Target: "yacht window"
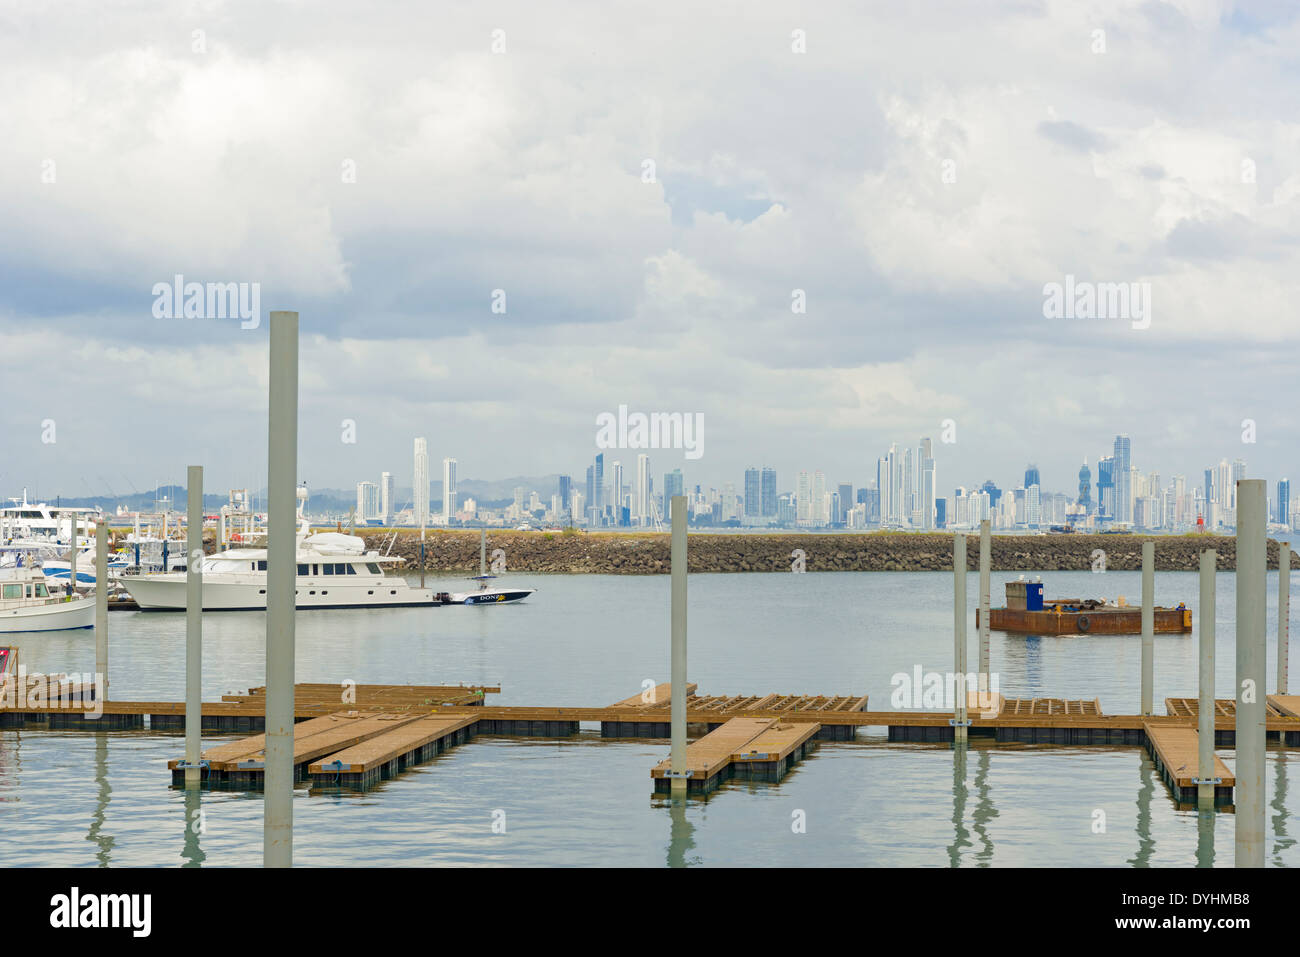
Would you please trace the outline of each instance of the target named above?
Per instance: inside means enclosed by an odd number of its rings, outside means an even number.
[[[258,571],[267,571],[267,560],[260,560],[256,562],[256,567]]]
[[[36,591],[37,597],[49,597],[46,585],[43,583],[38,583],[36,586]]]
[[[366,567],[371,574],[377,575],[382,574],[382,569],[377,563],[367,563]]]
[[[332,564],[326,564],[322,566],[323,570],[323,574],[328,576],[334,574],[335,566]]]
[[[7,599],[17,599],[23,597],[23,587],[20,585],[13,585],[7,584],[3,586],[3,597]]]
[[[356,575],[357,573],[355,566],[351,564],[348,564],[344,566],[346,570],[346,574],[351,575]]]
[[[309,574],[309,565],[304,563],[297,564],[297,574],[301,576],[305,576]]]
[[[25,590],[25,594],[27,598],[33,597],[33,589],[31,585],[27,585]]]

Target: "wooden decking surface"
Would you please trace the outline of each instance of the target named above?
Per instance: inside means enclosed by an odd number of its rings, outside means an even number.
[[[1283,715],[1300,718],[1300,695],[1268,695],[1267,700],[1270,707]]]
[[[372,770],[458,730],[476,723],[477,718],[433,714],[423,716],[396,726],[349,747],[328,755],[309,765],[308,772],[313,775],[335,771],[355,773]]]
[[[1149,744],[1179,788],[1193,787],[1198,774],[1199,753],[1198,748],[1199,740],[1197,731],[1189,727],[1175,727],[1155,725],[1148,725],[1146,731]],[[1221,779],[1220,787],[1235,787],[1235,779],[1226,764],[1215,755],[1213,776]]]
[[[343,712],[306,721],[294,726],[294,765],[300,764],[348,748],[372,737],[417,720],[421,715],[366,712]],[[265,758],[265,735],[254,736],[215,746],[203,752],[202,757],[212,770],[227,771],[239,770],[258,771]],[[178,761],[170,761],[169,768],[175,769]]]
[[[1199,698],[1185,698],[1165,698],[1166,714],[1183,717],[1199,717]],[[1266,699],[1266,717],[1300,717],[1300,714],[1289,713],[1277,704],[1288,699],[1269,694]],[[1222,718],[1235,722],[1235,699],[1214,699],[1216,720]],[[1294,699],[1300,704],[1300,698]]]
[[[661,683],[653,688],[631,696],[609,706],[616,709],[643,709],[670,706],[671,702],[671,683]],[[685,688],[688,698],[694,695],[697,689],[697,683],[688,683]]]
[[[707,780],[725,769],[731,762],[733,754],[746,749],[747,744],[778,723],[775,718],[752,718],[738,717],[733,718],[687,747],[683,771],[689,771],[694,778]],[[651,773],[654,778],[666,777],[671,768],[671,759],[666,759],[653,768]]]
[[[807,741],[815,736],[821,725],[814,724],[773,723],[741,748],[732,752],[730,760],[739,762],[750,761],[777,761],[787,757]]]

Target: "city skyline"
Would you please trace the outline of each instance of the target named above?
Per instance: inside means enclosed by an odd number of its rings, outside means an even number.
[[[928,530],[952,527],[974,527],[986,517],[998,528],[1037,528],[1052,525],[1173,530],[1231,528],[1235,521],[1235,483],[1248,475],[1244,458],[1223,459],[1191,475],[1142,468],[1134,461],[1131,435],[1115,434],[1107,455],[1081,459],[1074,489],[1042,484],[1042,468],[1034,461],[1023,466],[1023,482],[1002,484],[988,477],[982,483],[946,485],[939,477],[934,438],[922,435],[915,444],[891,443],[885,455],[876,459],[874,480],[830,481],[822,469],[800,469],[791,476],[784,492],[776,468],[747,466],[741,483],[691,482],[679,465],[655,480],[654,461],[648,453],[638,452],[631,473],[619,458],[609,461],[611,482],[605,484],[605,451],[595,454],[582,486],[574,487],[572,473],[554,473],[555,492],[519,486],[511,507],[501,513],[504,520],[534,519],[596,527],[660,527],[669,512],[668,498],[679,490],[688,495],[693,520],[750,527],[873,527]],[[469,497],[460,511],[446,509],[448,477],[454,502],[456,459],[444,459],[444,509],[437,522],[443,525],[495,520],[498,513]],[[1269,480],[1269,520],[1288,524],[1295,514],[1287,475]],[[377,518],[378,485],[365,479],[357,484],[357,514],[364,519]]]

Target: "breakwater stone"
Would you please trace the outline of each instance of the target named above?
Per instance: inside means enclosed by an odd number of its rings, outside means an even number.
[[[689,569],[693,572],[791,572],[792,551],[803,550],[806,571],[938,571],[951,569],[952,535],[940,533],[787,534],[783,533],[713,534],[689,533]],[[550,532],[488,529],[488,556],[497,548],[505,551],[506,572],[577,574],[668,574],[670,545],[668,533]],[[1103,550],[1106,570],[1140,570],[1143,535],[993,535],[992,568],[997,571],[1091,570]],[[1200,551],[1211,547],[1217,550],[1220,571],[1235,569],[1235,537],[1195,534],[1183,536],[1153,536],[1157,571],[1197,571]],[[426,567],[429,571],[476,574],[479,566],[479,530],[437,530],[426,533]],[[407,570],[419,569],[420,532],[400,530],[390,553],[407,559]],[[968,569],[978,571],[979,535],[967,535]],[[367,535],[367,547],[387,549],[390,536]],[[1277,543],[1269,541],[1269,568],[1277,568]]]

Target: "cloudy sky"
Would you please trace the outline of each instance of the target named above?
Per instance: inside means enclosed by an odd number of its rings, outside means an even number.
[[[23,2],[0,2],[0,494],[94,495],[183,480],[186,464],[205,464],[209,490],[265,483],[267,311],[301,312],[301,476],[315,486],[345,487],[387,469],[409,486],[413,436],[427,436],[431,459],[456,456],[462,479],[583,472],[596,450],[596,415],[618,408],[703,414],[704,457],[656,452],[653,471],[683,467],[688,484],[740,483],[747,464],[773,464],[785,489],[800,468],[865,485],[887,444],[935,437],[941,490],[989,479],[1014,486],[1033,460],[1049,489],[1071,489],[1080,460],[1104,454],[1118,431],[1131,434],[1134,465],[1199,483],[1200,469],[1222,458],[1245,458],[1252,478],[1297,472],[1296,277],[1300,275],[1300,8],[1289,2],[1169,2],[663,3]],[[262,322],[155,317],[153,285],[185,281],[259,283]],[[1150,326],[1124,318],[1045,318],[1045,285],[1136,282],[1151,290]],[[956,443],[937,444],[945,419],[955,422]],[[1255,443],[1242,442],[1243,419],[1255,421]],[[343,442],[343,420],[356,422],[356,443]]]

